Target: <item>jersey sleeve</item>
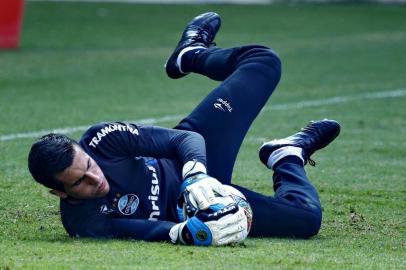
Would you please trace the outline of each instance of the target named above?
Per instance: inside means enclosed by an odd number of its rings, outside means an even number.
[[[147,241],[170,241],[169,233],[170,229],[176,224],[168,221],[155,221],[136,219],[118,219],[116,218],[111,220],[111,227],[114,232],[116,232],[116,236],[119,238],[130,238]]]
[[[80,237],[103,238],[129,238],[137,240],[152,241],[170,241],[169,232],[172,227],[175,223],[167,221],[154,221],[139,219],[134,219],[116,218],[100,214],[93,215],[89,215],[82,219],[69,223],[64,223],[65,228],[70,236]]]
[[[104,158],[131,157],[139,156],[159,158],[175,158],[184,163],[191,160],[196,160],[206,165],[206,151],[204,138],[196,132],[172,129],[153,126],[140,126],[133,124],[129,124],[118,122],[113,123],[102,123],[91,127],[82,137],[80,144],[88,150],[104,157]]]

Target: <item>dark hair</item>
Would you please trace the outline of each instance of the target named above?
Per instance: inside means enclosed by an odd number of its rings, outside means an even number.
[[[74,150],[73,146],[78,144],[76,141],[62,134],[58,134],[50,133],[39,138],[31,147],[28,157],[28,168],[33,178],[38,182],[49,188],[61,191],[64,191],[64,185],[55,178],[55,175],[63,171],[72,164],[74,156]]]

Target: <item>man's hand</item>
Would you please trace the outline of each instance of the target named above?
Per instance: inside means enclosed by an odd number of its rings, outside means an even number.
[[[226,196],[230,195],[228,190],[225,189],[223,185],[218,180],[203,173],[199,173],[199,174],[188,177],[185,179],[181,186],[181,194],[184,195],[185,193],[188,194],[190,200],[193,205],[194,203],[198,210],[204,210],[209,208],[209,206],[213,204],[215,199],[216,193],[221,196]]]
[[[202,210],[206,209],[212,204],[213,204],[216,193],[221,196],[225,196],[230,195],[227,189],[224,188],[222,184],[216,179],[207,175],[207,173],[205,165],[198,161],[194,160],[185,163],[183,167],[182,173],[184,181],[182,183],[180,192],[183,197],[185,193],[189,193],[190,201],[195,204],[196,208]]]
[[[248,236],[247,227],[247,220],[243,209],[234,204],[230,204],[217,211],[210,208],[204,211],[200,211],[193,217],[184,222],[177,224],[171,228],[169,235],[173,243],[189,244],[193,245],[204,246],[214,245],[218,246],[233,243],[241,242]]]

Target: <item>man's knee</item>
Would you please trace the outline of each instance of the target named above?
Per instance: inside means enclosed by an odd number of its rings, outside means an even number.
[[[271,49],[266,47],[260,46],[253,46],[245,52],[245,59],[248,60],[251,65],[251,67],[255,66],[255,69],[269,78],[274,83],[278,83],[280,79],[281,75],[281,65],[282,67],[281,61],[278,55]]]
[[[280,72],[281,68],[281,61],[279,57],[276,53],[276,52],[269,48],[263,48],[258,50],[260,50],[261,59],[262,57],[261,62],[269,66],[270,68],[279,70]]]
[[[295,234],[295,237],[302,238],[309,238],[313,236],[317,235],[320,229],[322,220],[322,216],[321,211],[312,211],[306,213],[302,223],[301,225],[301,229]]]

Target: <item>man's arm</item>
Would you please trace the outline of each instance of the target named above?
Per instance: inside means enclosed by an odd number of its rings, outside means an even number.
[[[72,219],[63,223],[65,228],[70,235],[76,237],[107,238],[128,238],[147,241],[170,241],[169,232],[171,228],[176,224],[168,221],[153,221],[141,219],[133,219],[117,218],[102,214],[96,213]]]
[[[195,160],[206,166],[206,152],[204,139],[200,134],[190,131],[178,130],[152,126],[138,126],[134,124],[128,124],[117,122],[113,123],[104,123],[93,126],[82,136],[81,144],[91,151],[100,154],[107,158],[113,158],[129,156],[133,157],[138,156],[161,158],[173,158],[178,159],[183,165],[189,161]]]
[[[182,192],[186,189],[191,193],[200,209],[207,209],[213,202],[215,197],[214,192],[224,196],[229,195],[227,190],[223,189],[221,183],[217,180],[207,175],[206,162],[206,151],[204,138],[196,132],[149,126],[138,126],[134,124],[126,124],[118,122],[116,123],[107,123],[99,124],[90,128],[83,136],[81,142],[82,146],[88,151],[92,152],[107,159],[111,159],[123,157],[132,157],[139,156],[159,158],[174,158],[183,164],[182,176],[185,181],[180,192]]]
[[[115,218],[99,214],[86,216],[84,220],[76,219],[74,223],[68,225],[64,224],[67,230],[71,236],[81,237],[104,238],[130,238],[138,240],[151,241],[164,241],[182,244],[197,245],[224,245],[230,243],[243,241],[247,235],[247,222],[243,210],[234,204],[215,211],[200,212],[199,214],[184,222],[178,224],[167,221],[155,221],[136,219],[125,219]]]

